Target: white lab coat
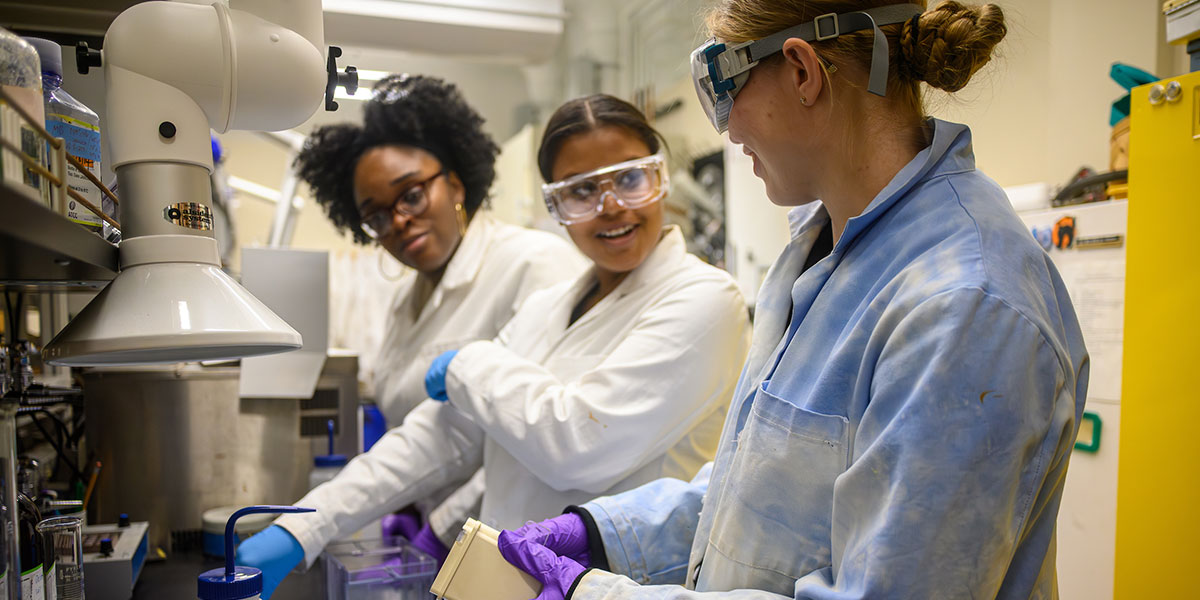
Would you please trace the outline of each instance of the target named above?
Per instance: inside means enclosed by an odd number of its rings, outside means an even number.
[[[483,464],[487,483],[480,519],[496,527],[509,528],[559,514],[565,506],[633,488],[662,476],[687,479],[713,457],[727,406],[748,348],[750,331],[745,303],[733,279],[687,253],[679,229],[670,227],[646,261],[626,277],[616,289],[574,323],[567,325],[573,307],[594,282],[593,273],[533,294],[494,341],[479,341],[463,346],[446,374],[449,403],[425,401],[368,453],[354,459],[335,480],[317,488],[296,504],[317,508],[319,512],[285,516],[276,521],[300,541],[310,565],[327,542],[434,491],[447,482],[466,477]]]
[[[415,406],[427,398],[422,380],[433,359],[445,351],[459,348],[472,341],[494,337],[531,293],[579,276],[587,263],[570,243],[552,234],[500,223],[481,211],[472,221],[441,279],[417,317],[412,308],[417,299],[417,271],[409,270],[400,284],[391,306],[385,335],[376,362],[374,377],[375,400],[391,427],[398,425]]]

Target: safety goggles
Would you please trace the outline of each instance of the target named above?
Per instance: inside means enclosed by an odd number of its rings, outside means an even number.
[[[543,185],[542,190],[547,207],[552,216],[564,226],[591,220],[603,212],[606,195],[611,198],[620,206],[627,209],[636,209],[653,203],[664,197],[669,192],[669,178],[667,173],[665,157],[661,154],[631,160],[570,177],[561,181]]]
[[[719,133],[724,133],[728,127],[728,119],[734,99],[749,77],[749,71],[763,59],[782,50],[785,40],[797,38],[810,42],[834,39],[844,34],[871,28],[874,34],[872,61],[870,68],[868,91],[879,96],[885,96],[889,66],[887,39],[879,27],[903,22],[925,11],[915,4],[896,4],[866,10],[840,14],[830,13],[819,16],[812,20],[775,33],[763,39],[730,45],[711,39],[693,51],[690,60],[692,75],[699,98],[708,118]]]

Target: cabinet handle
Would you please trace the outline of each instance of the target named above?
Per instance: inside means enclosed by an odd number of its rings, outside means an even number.
[[[1100,417],[1097,413],[1089,412],[1082,413],[1082,421],[1092,421],[1092,431],[1091,440],[1088,444],[1077,440],[1074,445],[1075,450],[1091,453],[1096,453],[1100,449],[1102,422]]]

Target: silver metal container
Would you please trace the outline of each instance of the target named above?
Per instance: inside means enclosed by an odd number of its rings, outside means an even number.
[[[88,449],[103,465],[88,508],[91,523],[114,523],[122,512],[132,519],[150,521],[150,545],[167,549],[184,542],[195,543],[201,538],[203,511],[220,506],[292,503],[304,494],[312,461],[311,443],[300,436],[300,399],[240,399],[238,392],[238,367],[163,366],[90,370],[83,375]]]

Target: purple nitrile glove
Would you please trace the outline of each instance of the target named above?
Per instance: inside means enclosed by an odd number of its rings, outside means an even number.
[[[571,559],[586,567],[590,566],[589,548],[587,530],[581,517],[573,513],[566,513],[537,523],[529,522],[510,533],[545,546],[557,554]]]
[[[411,543],[414,548],[423,552],[436,559],[439,570],[448,555],[449,550],[433,532],[429,524],[425,524],[411,539]]]
[[[385,540],[397,537],[401,537],[407,540],[412,540],[415,535],[421,530],[422,524],[420,516],[415,511],[407,510],[402,511],[384,516],[381,520],[381,526],[382,534]]]
[[[498,539],[498,548],[505,560],[521,569],[535,578],[543,585],[542,590],[534,600],[564,600],[577,579],[587,570],[584,566],[569,557],[561,556],[545,546],[531,539],[506,530],[501,532]]]

